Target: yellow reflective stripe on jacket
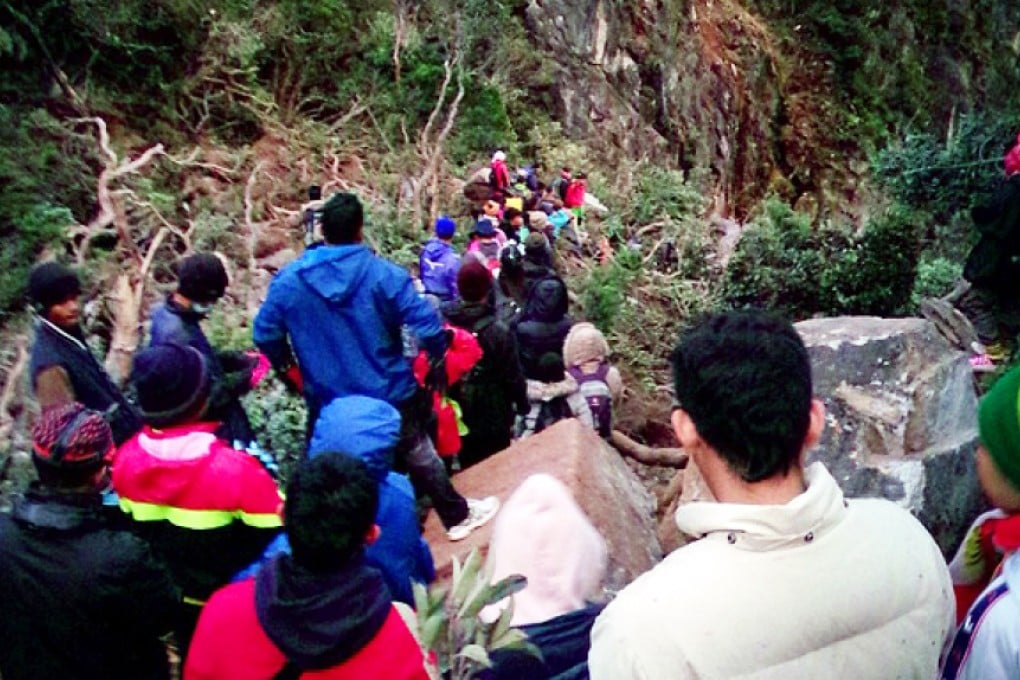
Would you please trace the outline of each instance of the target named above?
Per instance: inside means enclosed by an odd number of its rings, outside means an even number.
[[[238,510],[195,510],[135,501],[121,497],[119,501],[121,509],[138,521],[146,522],[153,521],[167,521],[178,527],[202,530],[214,529],[226,526],[238,519],[244,524],[258,528],[274,528],[282,526],[282,521],[277,513],[248,513]]]

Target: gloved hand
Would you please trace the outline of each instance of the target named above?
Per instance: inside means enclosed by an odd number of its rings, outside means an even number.
[[[429,369],[425,376],[424,383],[424,387],[429,391],[444,394],[448,386],[447,374],[445,356],[430,362]]]

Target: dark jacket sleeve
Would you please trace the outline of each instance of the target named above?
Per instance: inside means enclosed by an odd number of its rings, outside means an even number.
[[[527,411],[528,405],[526,383],[520,361],[516,336],[504,323],[497,321],[490,326],[489,332],[492,337],[492,343],[498,358],[496,364],[501,382],[509,387],[509,392],[519,414]]]
[[[123,556],[109,584],[107,614],[112,619],[118,620],[144,635],[159,636],[171,629],[181,596],[166,566],[154,556],[146,542],[125,530],[118,538],[115,550]]]

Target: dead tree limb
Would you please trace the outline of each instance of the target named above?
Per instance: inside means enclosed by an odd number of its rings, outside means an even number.
[[[0,441],[7,441],[12,431],[15,419],[11,412],[11,407],[17,396],[22,376],[28,363],[27,338],[21,337],[17,342],[15,359],[7,373],[7,377],[0,395]]]
[[[131,274],[123,273],[118,276],[110,297],[113,320],[110,349],[105,360],[105,368],[118,385],[123,385],[130,373],[131,361],[140,341],[141,317],[141,310],[144,300],[145,284],[156,254],[170,230],[163,226],[157,233],[150,243],[133,280]]]
[[[255,254],[256,246],[259,235],[259,226],[254,223],[254,191],[256,178],[264,163],[263,161],[259,161],[255,166],[250,174],[246,183],[244,195],[244,214],[247,233],[248,257],[247,267],[249,271],[254,271],[256,267]]]
[[[618,430],[613,430],[609,442],[623,454],[646,465],[652,465],[676,468],[683,468],[687,466],[688,454],[679,448],[655,448],[640,444]]]

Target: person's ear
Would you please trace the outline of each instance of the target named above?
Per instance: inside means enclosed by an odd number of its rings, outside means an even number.
[[[373,523],[366,534],[364,542],[365,546],[373,545],[378,540],[381,535],[381,529],[378,524]]]
[[[816,445],[820,439],[825,427],[825,418],[826,410],[823,402],[818,399],[812,399],[810,407],[808,428],[806,433],[802,451],[802,455],[808,451]]]
[[[700,436],[693,421],[684,409],[680,408],[675,408],[672,412],[671,417],[674,433],[681,447],[689,450],[694,448],[700,440]]]

